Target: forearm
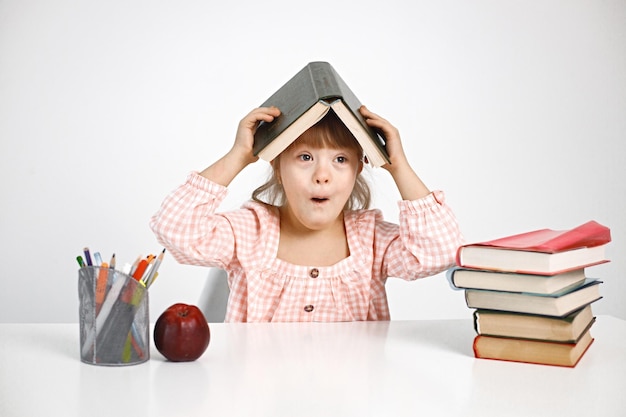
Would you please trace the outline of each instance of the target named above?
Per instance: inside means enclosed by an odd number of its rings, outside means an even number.
[[[229,186],[233,179],[249,164],[253,161],[232,150],[214,163],[199,173],[202,176],[212,181],[225,187]]]
[[[430,194],[430,190],[422,181],[412,168],[406,159],[401,159],[403,160],[395,161],[390,165],[386,166],[386,168],[394,180],[403,200],[417,200]]]

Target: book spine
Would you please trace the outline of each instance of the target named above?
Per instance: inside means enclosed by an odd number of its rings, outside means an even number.
[[[343,93],[337,80],[338,76],[329,63],[323,62],[312,62],[307,66],[311,83],[315,91],[318,98],[324,100],[343,97]]]

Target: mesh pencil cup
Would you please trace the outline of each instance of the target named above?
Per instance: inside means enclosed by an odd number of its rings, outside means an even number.
[[[78,280],[80,336],[80,353],[81,361],[91,364],[109,366],[121,366],[138,364],[147,361],[150,355],[149,322],[149,300],[148,291],[144,285],[130,276],[114,269],[87,266],[79,269]]]

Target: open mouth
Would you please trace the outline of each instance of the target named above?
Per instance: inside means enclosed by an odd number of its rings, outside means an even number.
[[[311,200],[316,203],[322,203],[329,200],[327,199],[329,198],[321,197],[313,197]]]

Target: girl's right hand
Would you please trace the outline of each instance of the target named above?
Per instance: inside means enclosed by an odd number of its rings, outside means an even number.
[[[280,110],[275,107],[261,107],[253,110],[242,119],[239,123],[234,144],[228,153],[198,174],[216,183],[227,187],[235,177],[249,164],[257,161],[259,158],[253,155],[254,134],[258,126],[260,121],[270,122],[280,115]]]
[[[261,121],[267,122],[271,122],[281,114],[280,110],[276,107],[260,107],[254,109],[243,118],[239,123],[234,144],[231,152],[235,153],[244,161],[251,163],[257,161],[258,157],[253,155],[254,134],[258,126]]]

